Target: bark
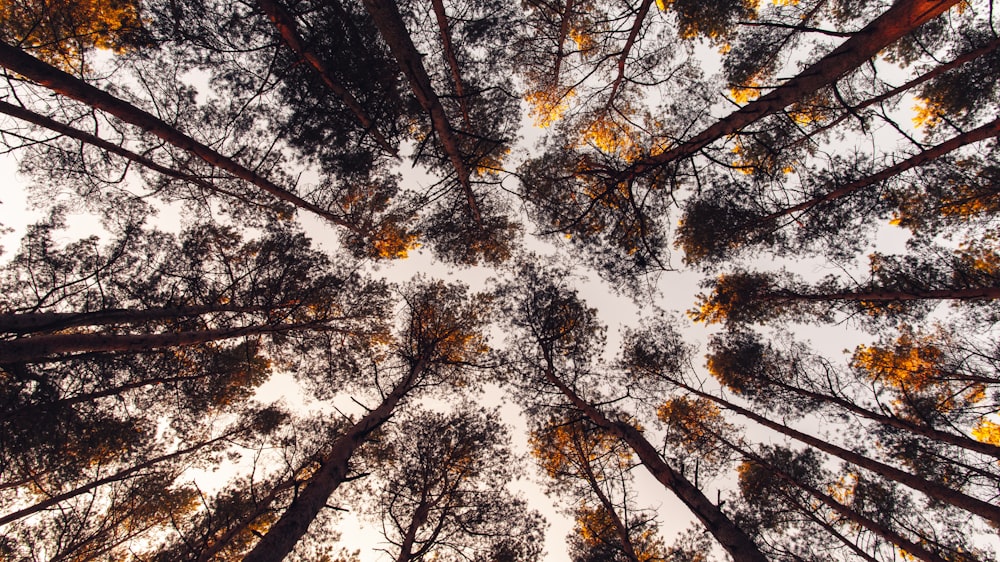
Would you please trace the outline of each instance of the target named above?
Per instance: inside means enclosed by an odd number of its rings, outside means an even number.
[[[271,306],[258,305],[250,306],[220,305],[161,307],[156,307],[145,309],[108,309],[89,312],[52,312],[6,313],[0,314],[0,333],[22,334],[63,330],[69,328],[85,326],[101,326],[125,324],[138,324],[148,322],[198,316],[214,313],[249,313],[269,311],[282,308],[288,308],[299,305]]]
[[[619,180],[630,181],[651,170],[692,155],[716,140],[735,133],[750,124],[766,116],[776,113],[821,88],[831,84],[850,71],[862,65],[884,48],[913,30],[957,4],[959,0],[903,0],[894,3],[886,12],[847,40],[836,49],[794,77],[760,98],[748,104],[726,117],[719,120],[689,140],[673,148],[635,163],[625,170]]]
[[[464,160],[456,134],[440,101],[432,86],[431,80],[422,61],[422,56],[414,45],[396,4],[391,0],[364,0],[365,7],[407,79],[418,102],[430,118],[432,126],[444,151],[456,173],[457,179],[465,195],[468,207],[474,221],[482,228],[482,218],[476,197],[471,187],[470,172]]]
[[[983,46],[963,54],[951,61],[937,66],[929,71],[918,76],[905,83],[886,92],[868,99],[854,106],[845,106],[846,112],[829,122],[808,132],[810,137],[827,130],[831,129],[851,116],[857,115],[857,111],[886,101],[936,77],[985,55],[1000,47],[1000,37]]]
[[[344,103],[364,129],[372,136],[380,147],[388,153],[395,156],[397,152],[378,129],[358,100],[340,82],[336,80],[329,68],[314,52],[307,48],[302,38],[299,34],[293,16],[274,0],[258,0],[260,7],[274,24],[285,44],[315,70],[325,85]]]
[[[609,109],[612,105],[619,89],[624,78],[627,59],[634,45],[646,17],[654,0],[644,0],[640,6],[629,35],[617,61],[617,74],[611,85],[611,89],[605,109]]]
[[[389,419],[398,403],[406,396],[423,374],[426,364],[424,360],[419,360],[375,409],[370,411],[332,443],[329,453],[324,456],[319,469],[309,479],[307,483],[278,520],[245,558],[243,562],[272,562],[284,559],[307,531],[309,526],[323,508],[331,495],[347,477],[350,460],[354,453],[370,434]]]
[[[66,136],[97,147],[109,153],[115,154],[163,175],[192,183],[206,190],[232,196],[234,195],[215,186],[203,179],[160,164],[149,158],[133,152],[123,147],[91,134],[36,113],[25,108],[0,101],[0,112],[42,127]]]
[[[396,558],[396,562],[407,562],[415,557],[412,551],[416,540],[416,534],[420,527],[426,523],[429,513],[429,506],[426,501],[426,496],[424,496],[415,511],[414,516],[407,528],[400,546],[400,552]]]
[[[443,0],[432,0],[432,4],[441,37],[443,51],[447,61],[463,116],[464,127],[468,130],[472,129],[464,85],[462,80],[458,62],[451,39],[447,16]]]
[[[770,420],[753,412],[708,393],[700,391],[678,381],[670,381],[676,385],[695,395],[712,401],[724,408],[737,413],[773,430],[887,478],[905,485],[934,499],[968,511],[995,523],[1000,523],[1000,506],[995,506],[938,483],[933,482],[880,462]]]
[[[0,42],[0,65],[25,77],[57,93],[113,115],[125,122],[149,132],[167,142],[200,158],[208,163],[229,173],[255,186],[280,200],[318,215],[333,223],[355,231],[358,229],[341,217],[305,200],[191,137],[157,117],[135,106],[27,54],[19,49],[4,42]]]
[[[209,342],[240,337],[304,330],[337,330],[319,323],[306,322],[253,325],[233,328],[223,328],[181,332],[132,335],[89,333],[50,334],[0,342],[0,363],[60,361],[53,355],[71,353],[94,353],[118,351],[132,353],[139,353],[167,347],[188,346]]]
[[[123,480],[137,473],[167,461],[180,457],[230,438],[239,431],[235,431],[169,454],[154,458],[106,477],[91,482],[81,487],[53,496],[46,500],[6,515],[0,517],[0,526],[4,525],[57,505],[63,502],[107,484]]]
[[[913,156],[879,172],[856,180],[813,199],[768,215],[759,219],[760,223],[768,223],[780,218],[794,213],[803,212],[823,203],[850,195],[865,188],[887,180],[901,173],[929,162],[961,147],[995,137],[1000,135],[1000,118],[966,133],[961,134]]]
[[[584,400],[556,376],[553,368],[550,364],[544,373],[548,382],[556,387],[569,399],[572,404],[598,426],[621,439],[633,449],[646,469],[665,487],[673,492],[685,504],[736,562],[766,562],[767,558],[762,554],[754,542],[696,487],[682,475],[671,468],[638,429],[624,422],[616,422],[609,419],[598,409]]]
[[[816,499],[842,517],[866,529],[899,547],[911,555],[926,562],[946,562],[942,557],[927,550],[922,546],[904,537],[892,529],[865,516],[842,504],[829,495],[800,482],[786,472],[769,464],[758,455],[735,444],[720,436],[716,436],[722,443],[745,458],[764,467],[780,479],[802,490]]]

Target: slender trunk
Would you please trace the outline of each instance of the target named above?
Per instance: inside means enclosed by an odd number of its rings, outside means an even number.
[[[946,562],[942,557],[927,550],[922,546],[902,536],[890,528],[865,516],[842,504],[829,495],[800,482],[786,472],[768,463],[758,455],[735,444],[716,434],[717,439],[729,448],[742,456],[763,467],[780,479],[802,490],[816,499],[842,517],[872,532],[902,549],[908,554],[926,562]]]
[[[400,546],[400,552],[396,558],[396,562],[407,562],[413,558],[413,546],[416,541],[416,535],[420,527],[425,524],[429,513],[429,506],[426,501],[426,494],[421,499],[421,500],[407,528]]]
[[[564,45],[569,33],[571,16],[574,5],[574,0],[566,0],[566,2],[560,24],[560,28],[557,43],[556,59],[554,64],[552,81],[553,87],[559,85],[559,76],[561,72],[561,64],[566,55]]]
[[[836,405],[861,416],[878,422],[887,426],[903,430],[935,440],[994,457],[1000,459],[1000,447],[992,444],[978,441],[961,435],[939,430],[929,426],[914,423],[907,420],[879,413],[860,406],[848,400],[835,396],[808,390],[769,378],[768,381],[782,388],[809,398]]]
[[[794,499],[785,497],[791,502],[794,502],[799,510],[808,518],[838,540],[858,556],[868,562],[880,562],[832,526],[830,522],[822,518],[817,516],[815,512],[807,507],[800,504]]]
[[[767,224],[777,219],[794,213],[803,212],[823,203],[843,197],[896,176],[903,172],[927,163],[950,152],[973,143],[989,139],[1000,135],[1000,118],[987,124],[952,138],[877,173],[856,180],[831,191],[826,194],[760,218],[757,222]]]
[[[708,393],[698,390],[678,381],[670,381],[674,384],[697,396],[713,401],[724,408],[737,413],[771,429],[851,463],[871,471],[891,480],[901,483],[934,499],[968,511],[996,523],[1000,523],[1000,506],[995,506],[938,483],[933,482],[835,445],[768,419],[744,408]]]
[[[937,66],[929,71],[918,76],[903,84],[884,93],[865,100],[853,106],[845,106],[846,111],[828,123],[807,132],[810,137],[827,130],[831,129],[853,115],[857,115],[857,111],[873,106],[903,93],[915,87],[987,54],[1000,47],[1000,38],[996,38],[983,46],[963,54],[951,61]]]
[[[335,94],[354,115],[363,128],[372,135],[378,145],[388,153],[395,156],[397,152],[380,131],[357,99],[340,82],[336,80],[329,68],[312,50],[308,49],[298,32],[294,17],[274,0],[258,0],[260,7],[274,24],[285,44],[297,55],[306,61],[317,73],[326,86]]]
[[[168,177],[192,183],[206,190],[228,195],[232,194],[217,187],[199,177],[182,172],[160,164],[149,158],[133,152],[125,148],[94,135],[80,130],[29,110],[0,100],[0,112],[58,133],[65,136],[97,147],[109,153],[115,154]]]
[[[578,441],[574,438],[574,446],[577,457],[588,483],[607,513],[613,524],[623,551],[629,560],[639,562],[626,525],[619,516],[613,504],[601,488],[592,469],[588,456],[582,449]]]
[[[760,98],[748,104],[726,117],[719,120],[689,140],[659,154],[636,162],[624,172],[619,180],[629,181],[651,170],[694,154],[714,141],[737,132],[748,125],[764,117],[781,111],[786,107],[823,87],[828,86],[850,71],[860,66],[873,57],[881,50],[913,30],[957,4],[959,0],[904,0],[895,2],[887,11],[867,26],[853,35],[836,49],[794,77]]]
[[[624,79],[626,63],[629,55],[633,47],[647,15],[654,0],[644,0],[640,6],[629,35],[617,61],[617,74],[611,85],[611,90],[605,108],[606,110],[611,107]]]
[[[70,328],[88,326],[101,326],[125,324],[138,324],[148,322],[198,316],[214,313],[249,313],[269,311],[282,308],[288,308],[299,305],[284,305],[266,306],[262,305],[242,306],[227,304],[216,305],[159,307],[143,309],[107,309],[88,312],[42,312],[20,313],[0,313],[0,333],[21,334],[64,330]]]
[[[430,117],[431,123],[443,150],[455,171],[460,186],[465,195],[471,216],[478,226],[483,226],[481,213],[474,193],[471,186],[470,173],[460,149],[458,140],[440,100],[434,90],[430,78],[422,61],[422,56],[414,45],[396,4],[391,0],[364,0],[364,4],[372,19],[409,82],[417,101]]]
[[[443,0],[431,0],[432,5],[442,42],[442,48],[450,70],[463,117],[463,124],[466,130],[472,130],[465,90],[460,71],[458,62],[451,39],[447,16]]]
[[[68,500],[91,491],[101,486],[126,479],[136,473],[162,463],[191,453],[198,450],[212,445],[223,440],[231,438],[236,431],[232,431],[226,434],[175,452],[148,460],[144,462],[106,477],[91,482],[81,487],[53,496],[48,499],[17,511],[0,517],[0,526],[4,525],[57,505]]]
[[[263,497],[256,502],[254,509],[242,515],[236,523],[227,529],[198,554],[194,562],[209,562],[221,551],[228,546],[237,535],[246,531],[252,523],[271,509],[271,504],[284,492],[294,487],[297,482],[293,477],[276,485]]]
[[[421,358],[375,409],[370,411],[332,443],[329,453],[324,457],[320,467],[309,479],[306,485],[288,507],[277,522],[271,527],[261,540],[245,558],[243,562],[272,562],[284,559],[306,532],[309,526],[326,504],[330,496],[347,477],[350,459],[369,434],[389,419],[397,405],[411,390],[423,373],[426,363]]]
[[[37,413],[50,412],[54,405],[64,408],[80,403],[92,401],[111,396],[115,396],[127,391],[148,386],[169,384],[207,378],[212,376],[212,373],[204,372],[200,374],[171,377],[157,377],[136,381],[100,391],[80,394],[70,397],[48,402],[36,403],[17,409],[0,413],[0,420],[24,417]]]
[[[860,292],[847,292],[823,294],[813,294],[795,293],[788,291],[774,291],[761,296],[762,300],[779,302],[788,301],[804,301],[817,302],[840,301],[900,301],[923,300],[963,300],[996,299],[1000,298],[1000,287],[978,287],[962,289],[930,289],[922,290],[914,289],[905,291],[876,289]]]
[[[200,158],[208,163],[252,184],[269,194],[296,207],[310,211],[338,225],[357,231],[356,227],[342,218],[307,201],[189,136],[157,117],[135,106],[27,54],[19,49],[4,42],[0,42],[0,65],[25,77],[57,93],[113,115],[123,121],[147,131],[167,142]]]
[[[327,326],[310,322],[304,323],[270,324],[180,332],[132,335],[89,333],[48,334],[0,342],[0,363],[59,361],[57,354],[106,352],[119,351],[130,353],[139,353],[167,347],[188,346],[209,342],[252,335],[287,332],[299,330],[329,330]]]
[[[635,427],[623,422],[613,422],[595,407],[584,400],[556,376],[553,368],[550,364],[545,373],[546,379],[563,393],[577,409],[589,417],[594,424],[621,439],[633,449],[646,469],[665,487],[673,492],[684,503],[731,556],[735,562],[766,562],[766,558],[750,538],[698,489],[682,475],[671,468],[663,459],[658,452]]]

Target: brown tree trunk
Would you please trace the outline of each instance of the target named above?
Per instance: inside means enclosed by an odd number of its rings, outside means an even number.
[[[676,385],[697,396],[713,401],[724,408],[737,413],[773,430],[887,478],[905,485],[934,499],[968,511],[995,523],[1000,523],[1000,507],[988,503],[938,483],[933,482],[814,437],[768,419],[744,408],[708,393],[703,392],[678,381],[670,381]]]
[[[151,459],[130,468],[91,482],[81,487],[53,496],[46,500],[0,517],[0,526],[4,525],[46,509],[107,484],[123,480],[136,473],[165,462],[188,454],[221,441],[231,438],[237,431],[232,431],[226,434],[215,438],[172,453]]]
[[[555,375],[551,363],[545,373],[546,379],[566,396],[574,406],[589,418],[594,424],[621,439],[631,447],[647,470],[665,487],[673,492],[685,504],[736,562],[766,562],[767,558],[762,554],[754,542],[696,487],[667,464],[656,450],[635,427],[623,422],[614,422],[609,419],[599,410],[581,398]]]
[[[132,335],[89,333],[48,334],[0,342],[0,363],[59,361],[54,355],[69,353],[94,353],[118,351],[133,353],[139,353],[167,347],[188,346],[207,342],[246,336],[302,330],[331,330],[327,326],[315,323],[293,323],[255,325],[233,328],[210,329],[182,332]]]
[[[786,472],[769,464],[758,455],[735,444],[720,436],[716,436],[722,443],[745,458],[764,467],[780,479],[802,490],[833,510],[837,514],[883,538],[915,557],[926,562],[946,562],[942,557],[927,550],[922,546],[902,536],[895,531],[867,517],[840,503],[833,497],[800,482]]]
[[[481,213],[474,193],[471,186],[470,172],[463,158],[455,132],[441,103],[433,88],[430,78],[423,64],[421,55],[414,45],[396,4],[391,0],[364,0],[365,7],[410,84],[417,101],[430,117],[433,128],[443,149],[454,169],[460,186],[465,195],[470,214],[478,226],[483,226]]]
[[[836,405],[861,416],[889,426],[945,443],[991,456],[1000,459],[1000,447],[989,443],[982,442],[960,435],[940,430],[903,419],[885,415],[862,407],[848,400],[829,394],[825,394],[805,389],[772,379],[767,379],[772,383],[782,388],[809,398]],[[987,381],[993,383],[997,381]]]
[[[63,330],[69,328],[85,326],[101,326],[125,324],[136,324],[148,322],[198,316],[214,313],[253,313],[285,308],[280,305],[270,307],[261,305],[247,306],[239,306],[224,304],[217,305],[165,307],[156,307],[145,309],[110,309],[87,312],[45,312],[0,314],[0,333],[22,334],[39,332]],[[287,305],[288,309],[294,305]]]
[[[626,525],[619,516],[613,504],[601,488],[590,464],[590,460],[583,450],[574,434],[574,448],[589,485],[612,521],[623,551],[630,561],[639,562],[637,555]]]
[[[463,117],[463,124],[466,130],[472,130],[465,90],[457,58],[454,51],[445,8],[443,0],[431,0],[442,43],[442,48],[451,73],[456,95],[460,105]]]
[[[324,456],[320,467],[309,479],[305,486],[288,507],[277,522],[271,527],[261,540],[242,561],[247,562],[273,562],[281,560],[290,553],[333,493],[347,477],[350,459],[369,434],[389,419],[398,403],[406,396],[423,374],[426,363],[421,360],[414,364],[406,375],[383,400],[379,406],[369,412],[332,443],[329,453]]]
[[[395,156],[397,152],[390,144],[355,97],[339,82],[335,78],[326,65],[316,54],[306,47],[298,32],[294,18],[276,0],[258,0],[260,7],[274,24],[286,45],[314,69],[328,88],[344,103],[364,129],[372,135],[378,145],[388,153]]]
[[[336,224],[352,230],[358,229],[343,218],[307,201],[187,135],[155,116],[135,106],[27,54],[19,49],[4,42],[0,42],[0,65],[29,79],[59,94],[108,113],[126,122],[149,132],[169,143],[198,157],[210,164],[254,185],[269,194],[296,207],[310,211]]]
[[[271,504],[284,492],[294,487],[298,483],[293,477],[272,487],[268,493],[257,501],[254,509],[249,512],[243,514],[239,521],[216,538],[202,551],[198,555],[195,562],[209,562],[220,552],[229,545],[236,536],[247,530],[252,523],[271,509]]]
[[[896,2],[883,14],[827,55],[794,77],[760,98],[748,104],[726,117],[719,120],[689,140],[659,154],[636,162],[624,172],[619,180],[629,181],[655,168],[692,155],[716,140],[737,132],[748,125],[764,117],[781,111],[786,107],[823,87],[830,85],[846,73],[862,65],[884,48],[913,30],[957,4],[959,0],[902,0]]]
[[[1000,118],[987,124],[952,138],[877,173],[856,180],[831,191],[824,195],[768,215],[759,219],[759,223],[767,224],[779,218],[800,212],[806,211],[820,204],[846,196],[870,186],[889,179],[903,172],[922,165],[964,146],[992,138],[1000,135]]]
[[[617,61],[617,74],[611,85],[611,89],[605,109],[610,109],[619,90],[624,79],[626,63],[629,55],[633,47],[647,15],[654,0],[643,0],[637,13],[628,37],[624,45]]]

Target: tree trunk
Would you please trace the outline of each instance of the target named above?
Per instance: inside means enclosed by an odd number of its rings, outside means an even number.
[[[27,54],[19,49],[4,42],[0,42],[0,65],[25,77],[59,94],[108,113],[126,122],[149,132],[175,146],[197,156],[208,163],[252,184],[269,194],[296,207],[308,210],[336,224],[357,231],[356,227],[344,219],[305,200],[187,135],[155,116],[135,106]]]
[[[141,323],[198,316],[214,313],[250,313],[270,311],[283,308],[289,308],[300,305],[284,305],[266,306],[262,305],[238,306],[228,304],[216,305],[163,307],[141,309],[109,309],[86,312],[41,312],[0,314],[0,333],[21,334],[56,331],[85,326],[100,326]]]
[[[843,197],[875,184],[889,179],[903,172],[922,165],[964,146],[1000,135],[1000,118],[989,123],[950,139],[879,172],[851,182],[824,195],[768,215],[759,219],[759,223],[767,224],[777,219],[794,213],[803,212],[823,203]]]
[[[307,483],[278,520],[268,531],[261,540],[242,561],[246,562],[274,562],[284,559],[306,532],[309,526],[326,504],[330,496],[347,477],[350,459],[369,434],[389,419],[400,400],[406,396],[422,375],[427,364],[421,358],[375,409],[370,411],[342,435],[334,441],[329,452],[324,457],[320,467],[309,479]]]
[[[574,448],[589,485],[612,521],[624,554],[632,561],[639,562],[637,555],[626,525],[619,516],[613,504],[601,488],[590,464],[590,460],[581,447],[574,434]]]
[[[881,16],[853,35],[836,49],[794,77],[760,98],[748,104],[726,117],[719,120],[689,140],[675,147],[637,162],[624,171],[619,180],[629,181],[653,169],[692,155],[716,140],[737,132],[748,125],[766,116],[776,113],[817,90],[833,83],[843,75],[863,64],[884,48],[913,30],[957,4],[959,0],[901,0],[896,2]]]
[[[466,130],[472,130],[465,90],[457,58],[454,51],[445,8],[443,0],[431,0],[442,43],[442,48],[451,73],[456,95],[460,105],[463,117],[463,124]]]
[[[107,484],[123,480],[136,473],[159,464],[185,455],[216,443],[230,438],[241,430],[236,430],[215,438],[169,454],[154,458],[101,479],[96,480],[76,489],[53,496],[48,499],[28,507],[0,517],[0,526],[4,525],[46,509]]]
[[[297,30],[294,17],[274,0],[258,0],[260,7],[274,24],[285,44],[314,69],[328,88],[344,103],[364,129],[372,135],[378,145],[388,153],[395,156],[397,152],[378,129],[358,100],[341,84],[334,77],[326,65],[316,54],[306,47]]]
[[[617,74],[611,85],[611,91],[604,109],[607,110],[611,108],[624,79],[626,62],[653,2],[653,0],[643,0],[639,8],[628,37],[617,60]]]
[[[292,323],[290,324],[269,324],[238,327],[167,333],[128,335],[89,333],[50,334],[0,342],[0,364],[8,363],[58,361],[65,359],[51,356],[66,353],[94,353],[118,351],[130,353],[140,353],[168,347],[186,346],[238,337],[304,330],[328,330],[328,327],[315,323]]]
[[[922,546],[902,536],[895,531],[865,516],[842,504],[831,496],[802,483],[787,473],[769,464],[758,455],[742,448],[718,435],[716,437],[725,445],[745,458],[762,466],[782,480],[797,487],[818,500],[844,518],[866,529],[899,547],[911,555],[926,562],[946,562],[942,557],[927,550]]]
[[[391,0],[364,0],[364,5],[407,79],[418,102],[430,117],[431,122],[442,148],[456,172],[457,180],[465,195],[470,213],[476,224],[482,227],[482,218],[476,198],[471,188],[470,173],[459,148],[459,143],[443,106],[434,90],[429,76],[422,62],[422,56],[414,45],[396,4]]]
[[[678,381],[670,381],[674,384],[697,396],[713,401],[724,408],[737,413],[771,429],[844,460],[914,489],[933,499],[949,504],[980,516],[995,523],[1000,523],[1000,508],[938,483],[933,482],[843,448],[770,420],[751,411],[708,393],[700,391]]]
[[[545,373],[546,379],[563,393],[575,407],[590,418],[594,424],[621,439],[633,449],[646,469],[665,487],[673,492],[685,504],[736,562],[766,562],[767,558],[761,553],[756,544],[698,489],[683,476],[672,469],[663,459],[658,452],[635,427],[623,422],[613,422],[596,408],[581,398],[555,375],[554,370],[550,364]]]
[[[203,550],[198,555],[194,562],[209,562],[221,551],[228,546],[237,535],[247,530],[250,525],[257,519],[268,512],[272,503],[285,491],[294,487],[298,483],[293,476],[286,481],[280,482],[269,491],[267,495],[260,499],[253,510],[244,514],[237,523],[226,530]]]
[[[160,164],[149,158],[133,152],[90,133],[85,132],[29,110],[0,100],[0,112],[58,133],[65,136],[97,147],[109,153],[118,155],[130,161],[137,163],[165,176],[192,183],[206,190],[230,196],[235,196],[203,179]]]
[[[992,444],[979,441],[960,435],[940,430],[927,426],[914,423],[907,420],[882,414],[857,405],[851,401],[835,396],[808,390],[769,378],[768,381],[784,389],[809,398],[836,405],[861,416],[894,428],[900,429],[938,441],[991,456],[1000,459],[1000,447]]]

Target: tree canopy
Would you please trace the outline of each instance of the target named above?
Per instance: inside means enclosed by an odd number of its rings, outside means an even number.
[[[15,167],[0,215],[8,251],[0,250],[0,559],[16,561],[461,561],[488,562],[872,561],[987,562],[1000,553],[1000,167],[1000,13],[986,0],[609,0],[237,0],[4,0],[0,4],[0,148]],[[24,211],[9,204],[7,193],[27,201]]]

